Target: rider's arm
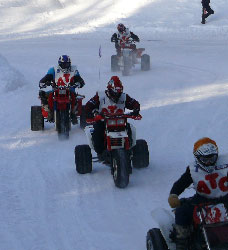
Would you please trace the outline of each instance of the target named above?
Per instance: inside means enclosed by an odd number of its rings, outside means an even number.
[[[81,76],[79,74],[74,76],[73,85],[76,85],[76,87],[81,88],[85,85],[85,83]]]
[[[134,41],[139,42],[139,37],[132,32],[130,32],[131,37]]]
[[[86,115],[88,118],[92,118],[93,116],[93,110],[98,110],[99,108],[100,103],[99,98],[98,92],[94,97],[93,97],[86,103],[85,108]]]
[[[125,107],[130,110],[134,110],[132,111],[136,114],[134,115],[138,115],[140,110],[140,106],[139,102],[132,98],[127,94],[126,95]]]
[[[40,80],[39,85],[41,87],[43,87],[45,85],[50,85],[51,82],[54,82],[54,77],[55,73],[54,68],[50,68],[45,76]]]
[[[178,196],[187,188],[193,183],[192,177],[191,176],[189,167],[188,166],[184,174],[174,183],[172,188],[171,189],[170,194],[176,194]]]

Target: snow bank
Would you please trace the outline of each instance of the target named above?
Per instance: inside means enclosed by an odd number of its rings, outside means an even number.
[[[0,94],[6,92],[13,91],[20,87],[24,86],[26,83],[26,81],[23,75],[9,64],[5,57],[4,58],[1,54],[0,56],[0,84],[1,88],[0,90]]]

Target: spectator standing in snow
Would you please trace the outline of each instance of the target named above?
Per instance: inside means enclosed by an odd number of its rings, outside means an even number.
[[[205,21],[208,16],[212,14],[214,14],[214,10],[211,9],[210,4],[210,0],[202,0],[202,9],[203,7],[202,12],[202,22],[200,23],[205,24]]]

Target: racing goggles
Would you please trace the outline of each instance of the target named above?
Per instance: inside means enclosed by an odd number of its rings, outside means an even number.
[[[69,62],[62,62],[59,64],[62,69],[69,69],[71,65],[71,63]]]
[[[209,155],[201,155],[197,156],[197,158],[202,164],[206,166],[210,166],[215,165],[216,162],[218,158],[218,154],[211,154]]]

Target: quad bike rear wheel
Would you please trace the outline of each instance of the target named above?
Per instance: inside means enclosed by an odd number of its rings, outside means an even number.
[[[120,68],[118,64],[118,59],[117,55],[112,55],[111,58],[111,70],[112,72],[116,72],[120,70]]]
[[[132,164],[134,168],[143,168],[148,167],[149,163],[149,153],[148,146],[146,141],[142,139],[136,141],[136,145],[134,146],[132,150],[133,150]]]
[[[79,145],[75,147],[75,157],[76,171],[80,174],[84,174],[91,173],[92,171],[92,157],[91,150],[89,146],[90,145]]]
[[[112,161],[113,177],[115,185],[120,188],[126,188],[129,183],[129,177],[131,166],[130,159],[130,155],[128,151],[124,149],[117,149],[113,151],[112,156]]]
[[[147,232],[146,243],[147,250],[168,250],[168,247],[162,234],[161,233],[160,229],[156,228],[152,228],[154,229],[151,229]]]
[[[142,71],[146,71],[150,70],[150,56],[146,54],[143,54],[141,58],[141,69]]]
[[[42,113],[41,106],[32,106],[31,109],[31,130],[34,131],[39,131],[44,129],[44,119]]]

